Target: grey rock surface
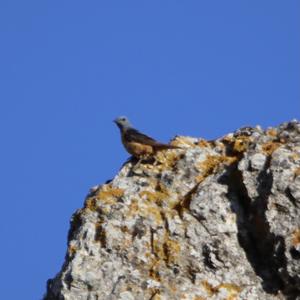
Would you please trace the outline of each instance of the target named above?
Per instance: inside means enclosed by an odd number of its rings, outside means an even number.
[[[112,181],[92,189],[87,197],[83,208],[76,211],[72,218],[68,239],[68,248],[64,264],[55,278],[48,280],[47,291],[43,300],[92,300],[101,299],[114,300],[119,299],[126,300],[145,299],[149,300],[180,299],[192,300],[215,299],[300,299],[300,122],[292,121],[275,128],[266,129],[245,127],[214,141],[185,137],[176,137],[171,143],[182,148],[158,152],[153,161],[144,162],[133,172],[134,160],[127,162]]]

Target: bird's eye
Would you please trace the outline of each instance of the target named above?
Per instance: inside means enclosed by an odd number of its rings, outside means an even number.
[[[121,118],[122,121],[125,121],[125,118]]]

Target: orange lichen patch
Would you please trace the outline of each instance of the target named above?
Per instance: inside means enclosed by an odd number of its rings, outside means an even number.
[[[200,296],[196,295],[193,299],[194,300],[206,300],[206,299]]]
[[[104,199],[108,197],[119,198],[123,196],[124,194],[124,190],[119,188],[115,188],[110,185],[103,185],[101,189],[99,191],[97,195],[98,198],[100,199]]]
[[[222,156],[214,155],[208,155],[206,159],[198,164],[197,166],[203,175],[203,176],[207,176],[213,173],[214,169],[222,162]]]
[[[165,209],[169,208],[173,209],[177,204],[178,202],[177,195],[175,194],[170,193],[170,192],[166,186],[161,182],[157,180],[151,180],[149,179],[150,184],[154,191],[144,190],[139,193],[139,196],[147,201],[151,203],[153,203],[160,207],[162,207]]]
[[[158,271],[153,268],[152,267],[149,271],[149,277],[153,279],[154,280],[158,281],[159,283],[160,279],[160,275]]]
[[[168,220],[173,220],[174,218],[178,216],[178,215],[175,209],[173,208],[178,204],[178,200],[174,201],[175,202],[172,202],[168,208],[162,208],[161,210],[161,214],[162,218],[165,222],[165,223],[170,221]]]
[[[291,153],[289,156],[290,159],[293,160],[293,161],[295,164],[298,160],[299,162],[300,156],[299,154],[294,152],[295,153]]]
[[[230,300],[235,300],[242,289],[238,285],[230,283],[223,283],[215,287],[218,289],[216,290],[224,289],[229,293],[228,297],[225,299]]]
[[[97,199],[95,197],[91,197],[86,199],[84,207],[92,211],[97,211],[98,206],[97,205]]]
[[[229,300],[233,300],[236,299],[238,295],[241,291],[242,289],[238,285],[230,283],[222,283],[218,285],[215,287],[209,283],[205,280],[201,282],[201,284],[207,293],[210,297],[218,293],[220,289],[225,289],[228,293],[229,294],[227,298],[225,299]]]
[[[123,196],[124,194],[124,190],[119,188],[115,188],[110,185],[111,184],[106,184],[101,187],[94,199],[96,200],[94,201],[102,201],[100,202],[106,204],[110,205],[115,203],[117,199]]]
[[[225,300],[236,300],[238,295],[238,293],[234,294],[230,294]]]
[[[74,245],[69,245],[68,249],[68,253],[71,257],[72,256],[76,253],[77,249],[78,248]]]
[[[138,204],[138,200],[134,198],[131,200],[131,202],[129,206],[129,211],[132,212],[138,212],[139,208]]]
[[[214,172],[220,164],[225,163],[227,166],[233,163],[238,159],[235,157],[216,155],[208,155],[206,159],[197,165],[197,167],[201,172],[201,174],[197,176],[197,182],[201,182],[208,176],[214,173]]]
[[[141,197],[142,201],[133,198],[129,206],[128,215],[131,216],[138,214],[148,219],[151,218],[155,221],[156,224],[160,225],[164,222],[162,214],[162,207],[165,202],[168,206],[169,204],[167,200],[169,196],[168,191],[163,185],[156,183],[155,191],[144,190],[139,193],[139,197]]]
[[[159,291],[155,294],[153,295],[155,296],[152,296],[151,300],[161,300],[161,295],[160,297]]]
[[[171,219],[175,217],[177,214],[175,210],[178,205],[181,201],[181,197],[180,199],[176,198],[169,198],[168,202],[168,206],[169,210],[166,210],[165,206],[163,209],[168,213],[168,214]]]
[[[165,256],[165,260],[167,264],[171,264],[176,263],[178,256],[181,250],[180,243],[177,241],[169,239],[168,238],[165,242],[164,240],[163,248]]]
[[[296,178],[298,176],[300,175],[300,174],[300,167],[296,169],[294,173]]]
[[[175,293],[178,291],[178,287],[175,282],[171,282],[173,283],[170,283],[169,287],[172,292]]]
[[[196,147],[196,145],[188,138],[181,136],[179,136],[175,138],[171,143],[171,145],[180,147],[183,146]]]
[[[152,255],[153,254],[149,252],[145,252],[147,253],[144,253],[144,256],[149,259]],[[150,243],[145,243],[147,249],[150,248]]]
[[[251,139],[247,136],[242,136],[234,137],[230,136],[226,136],[220,141],[222,141],[224,145],[229,146],[229,148],[227,148],[231,153],[233,155],[237,155],[242,153],[246,151],[248,148],[251,141]]]
[[[106,239],[107,241],[106,233],[105,229],[103,227],[103,223],[100,221],[95,224],[95,238],[94,236],[95,241],[100,242],[101,246],[104,248],[106,248]]]
[[[296,152],[292,153],[289,155],[289,159],[293,161],[294,163],[298,163],[300,160],[300,154],[298,153],[294,153]]]
[[[152,263],[150,264],[149,273],[150,278],[151,278],[159,282],[161,281],[161,277],[159,271],[161,267],[160,264],[161,266],[161,261],[159,260],[153,259]]]
[[[163,221],[159,207],[155,205],[148,205],[145,207],[141,207],[140,210],[140,215],[146,218],[150,218],[152,217],[157,225],[161,225],[163,222]]]
[[[169,195],[169,192],[166,186],[160,181],[156,181],[155,190],[163,193],[167,195]]]
[[[165,195],[159,192],[152,192],[145,190],[140,192],[139,195],[141,198],[145,198],[147,201],[156,203],[157,205],[161,206],[163,199],[164,201]]]
[[[182,217],[184,212],[184,211],[189,209],[189,205],[193,195],[197,190],[199,185],[207,177],[215,172],[221,164],[231,165],[232,164],[236,162],[238,158],[235,156],[210,155],[209,155],[208,154],[207,158],[196,166],[200,173],[196,178],[196,182],[195,186],[178,201],[171,207],[173,208],[177,211],[180,217]]]
[[[196,179],[197,183],[201,183],[206,177],[202,175],[198,175],[197,177],[196,175]]]
[[[124,249],[126,252],[132,245],[132,239],[125,235],[121,245],[120,244],[120,249]],[[118,245],[117,247],[119,247]]]
[[[175,166],[176,162],[180,159],[180,156],[177,151],[172,150],[169,150],[165,151],[161,151],[157,152],[156,157],[156,161],[160,163],[155,167],[160,170],[167,169],[171,169]]]
[[[202,286],[209,296],[212,296],[218,292],[218,290],[209,283],[207,283],[209,282],[205,280],[201,282],[201,284]]]
[[[137,200],[135,200],[130,204],[129,209],[128,215],[130,216],[134,216],[138,214],[148,219],[153,219],[155,223],[159,225],[163,223],[163,221],[161,215],[160,208],[155,202],[151,202],[151,201],[155,201],[151,198],[154,197],[152,194],[142,193],[141,197],[145,197],[145,201],[139,205]],[[149,199],[148,197],[150,197],[150,201]],[[158,201],[160,200],[155,200]]]
[[[241,153],[246,151],[249,145],[250,141],[249,137],[244,136],[240,136],[234,140],[233,146],[233,150],[238,153]]]
[[[181,249],[179,242],[175,240],[171,239],[167,231],[166,230],[163,239],[159,238],[153,238],[152,246],[153,248],[153,253],[157,259],[158,260],[163,260],[166,264],[173,263],[176,261]]]
[[[294,247],[295,247],[299,246],[300,242],[300,228],[296,229],[293,233],[292,238],[292,243]]]
[[[167,231],[165,231],[164,237],[153,235],[151,241],[151,252],[150,256],[148,255],[149,262],[147,267],[149,274],[151,278],[157,281],[161,281],[162,279],[160,275],[162,271],[166,269],[166,266],[171,265],[177,263],[181,251],[181,247],[179,242],[173,239],[171,239]]]
[[[154,239],[152,245],[153,254],[154,254],[158,261],[159,260],[164,260],[166,259],[164,250],[162,241],[158,239]]]
[[[226,143],[224,144],[229,144],[233,142],[234,139],[233,136],[231,136],[227,135],[227,136],[222,137],[221,142]]]
[[[184,215],[185,212],[189,211],[189,208],[193,193],[194,193],[194,191],[191,193],[189,193],[182,198],[177,205],[174,206],[174,210],[177,211],[178,214],[181,219],[183,219]],[[198,186],[200,184],[197,184],[197,188]]]
[[[155,188],[155,192],[153,192],[146,190],[140,192],[139,194],[142,199],[143,197],[150,202],[154,202],[155,203],[159,206],[161,206],[163,201],[167,199],[169,196],[169,192],[165,186],[162,183],[158,182],[157,181]]]
[[[278,133],[277,130],[278,129],[272,128],[270,130],[269,128],[266,132],[267,135],[269,136],[276,137]]]
[[[205,148],[210,147],[210,143],[207,141],[203,139],[200,139],[198,143],[196,144],[199,146],[203,148]]]
[[[120,228],[123,233],[130,233],[130,231],[128,227],[124,225],[125,226],[121,226]]]
[[[268,142],[262,145],[262,151],[267,155],[272,155],[272,154],[276,149],[282,145],[282,144],[278,142],[274,142],[270,141],[271,142]]]

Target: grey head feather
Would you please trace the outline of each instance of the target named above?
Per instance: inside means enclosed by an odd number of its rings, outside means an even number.
[[[130,122],[126,116],[121,116],[117,118],[114,121],[116,124],[120,129],[121,130],[126,130],[130,128],[133,128]]]

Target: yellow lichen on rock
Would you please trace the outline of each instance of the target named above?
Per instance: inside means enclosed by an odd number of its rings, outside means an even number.
[[[236,155],[245,152],[248,148],[251,141],[249,137],[247,136],[242,136],[234,137],[230,136],[226,136],[221,140],[225,145],[229,146],[230,153],[231,152]]]
[[[161,281],[161,277],[159,271],[161,267],[162,266],[160,266],[162,262],[160,260],[156,259],[152,259],[150,263],[149,272],[149,277],[154,280],[158,282],[159,282]]]
[[[226,299],[227,300],[233,300],[237,299],[238,294],[240,293],[242,289],[238,285],[231,283],[222,283],[216,287],[217,290],[224,289],[227,291],[228,295]]]
[[[180,244],[178,241],[167,238],[164,242],[163,246],[165,255],[165,259],[167,264],[172,264],[176,263],[179,252],[180,254],[181,248]]]
[[[223,160],[222,156],[216,155],[208,155],[205,161],[201,162],[199,166],[200,169],[203,173],[208,175],[212,173],[216,167],[217,166],[218,166]]]
[[[202,173],[196,177],[197,181],[197,182],[201,182],[208,176],[212,174],[217,170],[220,165],[224,163],[228,165],[229,165],[233,163],[238,159],[235,157],[226,156],[218,155],[207,155],[207,159],[201,162],[197,165],[197,169]]]
[[[152,244],[152,250],[155,257],[158,260],[164,261],[167,265],[171,263],[174,264],[177,260],[180,253],[181,249],[180,243],[174,239],[170,238],[168,231],[165,230],[164,235],[162,238],[157,238],[154,234]]]
[[[276,137],[278,133],[276,129],[275,128],[271,128],[267,130],[266,133],[268,136]]]
[[[139,207],[138,202],[139,202],[136,198],[132,198],[128,208],[128,217],[132,217],[138,214],[139,210]]]
[[[168,199],[169,195],[169,191],[167,189],[161,182],[157,181],[155,181],[153,185],[154,185],[154,187],[155,191],[144,190],[139,193],[140,198],[144,198],[149,201],[152,202],[156,203],[158,206],[162,206],[162,202]]]
[[[166,197],[163,193],[159,192],[151,192],[147,190],[143,190],[145,191],[141,191],[139,194],[140,197],[146,199],[147,201],[156,203],[159,206],[163,205],[162,204],[162,202]]]
[[[176,150],[168,150],[166,151],[161,151],[157,152],[156,156],[156,160],[159,164],[155,166],[157,169],[161,171],[162,170],[171,169],[175,166],[176,162],[180,159],[180,155],[178,154]]]
[[[163,220],[161,215],[161,211],[159,207],[157,205],[153,204],[149,204],[149,205],[142,206],[140,209],[140,215],[146,218],[154,219],[153,220],[157,226],[163,224]]]
[[[295,164],[298,160],[299,162],[300,156],[300,154],[295,152],[294,152],[290,154],[289,157]]]
[[[161,300],[161,297],[158,291],[155,295],[154,293],[154,296],[150,299],[153,300]]]
[[[192,299],[195,300],[207,300],[201,296],[197,296],[197,295]]]
[[[262,145],[262,151],[267,155],[272,155],[272,154],[276,149],[282,145],[281,143],[277,142],[269,141],[271,142],[268,142]]]
[[[162,237],[152,233],[151,246],[151,253],[148,253],[147,258],[148,256],[148,263],[142,266],[147,268],[150,276],[154,280],[160,282],[165,280],[161,276],[165,271],[167,266],[171,266],[178,263],[179,257],[181,253],[181,247],[180,243],[176,240],[170,237],[168,231],[165,230]],[[165,282],[165,284],[170,284]]]
[[[112,185],[108,184],[107,185],[103,185],[99,191],[97,195],[98,200],[99,199],[114,198],[119,198],[123,196],[124,194],[124,190],[119,188],[112,187]]]
[[[192,142],[191,138],[186,137],[182,136],[177,136],[173,141],[172,139],[171,145],[178,147],[186,148],[186,146],[188,147],[192,147],[192,148],[196,147],[196,144]]]
[[[109,213],[111,209],[111,205],[114,204],[121,194],[120,189],[106,190],[104,191],[101,189],[96,196],[92,196],[86,199],[85,204],[85,208],[90,210],[93,211],[98,211],[100,208],[100,204],[105,204],[101,208],[102,213],[107,214]]]
[[[295,230],[292,235],[292,244],[295,248],[296,247],[300,245],[300,228],[299,228]]]
[[[206,148],[211,146],[211,144],[207,141],[203,139],[200,139],[197,144],[199,146],[203,148]]]
[[[213,285],[208,282],[208,281],[205,280],[200,283],[210,298],[211,296],[218,294],[221,289],[225,289],[228,295],[227,296],[225,299],[228,300],[232,300],[236,299],[238,295],[241,291],[242,290],[238,285],[231,283],[222,283],[214,287]]]
[[[69,245],[68,249],[68,253],[71,257],[72,256],[76,253],[77,249],[77,247],[76,246],[71,244],[72,245]]]
[[[115,203],[117,199],[123,196],[124,194],[124,190],[119,188],[115,188],[108,184],[109,185],[103,185],[96,194],[95,196],[92,196],[86,199],[85,204],[85,208],[87,208],[95,212],[98,208],[98,201],[101,201],[101,203],[110,205]]]
[[[136,215],[140,215],[155,222],[156,225],[161,225],[164,221],[162,216],[163,212],[171,213],[171,209],[176,201],[176,198],[174,201],[174,197],[170,197],[169,191],[162,183],[158,181],[153,179],[154,180],[149,180],[150,186],[139,192],[138,195],[141,200],[135,198],[131,199],[131,203],[129,204],[128,215],[131,217]]]
[[[300,167],[296,169],[294,173],[296,178],[298,176],[300,175],[300,174]]]
[[[236,152],[240,153],[245,152],[248,148],[250,141],[249,137],[244,136],[240,136],[234,140],[233,146],[233,150]]]
[[[211,297],[212,296],[217,292],[217,289],[212,286],[214,285],[211,285],[208,281],[204,280],[201,283],[202,286],[208,295],[209,296]]]
[[[95,224],[95,238],[94,236],[95,241],[100,242],[101,245],[104,249],[106,246],[106,240],[107,240],[105,228],[104,230],[103,226],[103,222],[101,220],[96,223]]]
[[[98,208],[97,203],[97,199],[94,197],[90,197],[86,199],[84,207],[87,209],[91,210],[92,211],[97,211]]]

